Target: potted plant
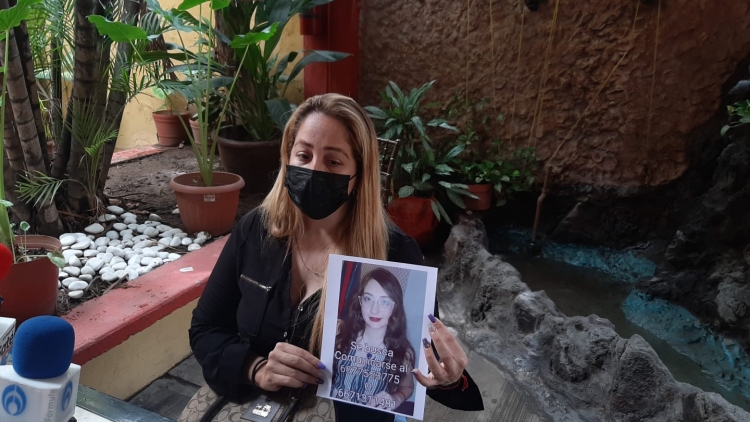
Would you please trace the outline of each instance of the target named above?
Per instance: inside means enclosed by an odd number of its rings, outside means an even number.
[[[448,199],[463,207],[462,197],[468,194],[464,185],[453,183],[445,177],[455,172],[450,163],[462,150],[463,146],[447,148],[447,152],[441,154],[433,149],[433,139],[428,135],[428,130],[439,131],[444,135],[457,132],[456,128],[441,118],[427,119],[423,113],[430,108],[435,108],[436,104],[422,104],[423,98],[436,81],[431,81],[405,94],[396,83],[391,81],[381,94],[384,105],[380,107],[372,106],[365,107],[370,117],[375,123],[379,136],[389,139],[400,139],[402,144],[398,154],[391,186],[391,199],[387,205],[388,212],[392,220],[404,231],[417,239],[423,246],[431,240],[434,229],[441,220],[452,223],[443,206],[434,194],[440,190]]]
[[[152,88],[154,96],[163,100],[165,109],[156,109],[152,114],[156,128],[157,134],[157,138],[159,145],[167,147],[174,147],[178,146],[189,139],[185,127],[191,114],[187,109],[181,110],[175,110],[175,100],[174,96],[179,95],[156,86]]]
[[[236,38],[238,34],[244,34],[249,27],[251,33],[261,33],[274,25],[276,31],[266,42],[251,44],[248,49],[234,42],[223,45],[219,42],[218,56],[229,66],[238,70],[234,73],[239,76],[231,107],[235,112],[229,116],[235,119],[215,136],[222,159],[222,164],[228,171],[239,174],[247,181],[244,192],[254,194],[265,194],[273,184],[280,161],[280,140],[284,126],[294,110],[294,106],[284,96],[289,85],[309,63],[334,62],[345,58],[349,54],[327,51],[295,51],[282,56],[276,51],[284,28],[293,17],[314,7],[331,2],[333,0],[301,0],[292,2],[287,0],[267,0],[263,1],[232,2],[228,7],[217,12],[217,21],[228,39]]]
[[[26,235],[30,227],[25,221],[19,225],[24,234],[16,237],[9,219],[8,208],[13,204],[6,200],[4,183],[0,183],[0,242],[6,249],[2,261],[11,260],[12,264],[6,276],[0,280],[0,294],[4,299],[1,316],[16,318],[18,323],[35,316],[55,314],[58,291],[58,265],[64,266],[65,262],[60,253],[61,245],[58,239],[46,236]],[[20,0],[15,6],[0,11],[0,36],[7,40],[9,36],[9,31],[18,26],[29,16],[33,5],[38,4],[42,0]],[[6,100],[0,103],[0,127],[5,127]],[[0,91],[0,98],[6,98],[7,86],[7,77],[2,80]],[[5,53],[4,57],[9,57],[9,43],[4,43]],[[5,148],[0,148],[0,162],[4,161]],[[0,166],[0,180],[4,180],[3,166]]]
[[[166,58],[179,63],[165,72],[180,73],[180,78],[158,78],[160,88],[180,93],[196,106],[196,118],[200,132],[198,139],[207,139],[218,131],[218,124],[211,124],[222,121],[226,115],[230,99],[238,79],[226,76],[226,69],[214,60],[213,51],[218,33],[213,25],[212,13],[208,19],[197,20],[187,10],[193,7],[203,8],[207,0],[185,0],[176,8],[165,10],[154,0],[147,0],[149,11],[163,21],[157,26],[158,32],[150,34],[141,28],[92,16],[88,17],[96,26],[100,34],[108,35],[115,41],[130,42],[134,51],[133,56],[139,66],[148,67]],[[170,187],[174,190],[183,223],[189,233],[206,231],[215,236],[226,234],[233,225],[239,202],[239,193],[245,182],[241,176],[228,172],[214,172],[216,145],[203,142],[191,142],[200,172],[177,175],[170,182]],[[145,42],[151,37],[178,30],[183,33],[192,32],[198,36],[197,51],[191,51],[183,45],[167,44],[168,51],[145,51]],[[232,48],[243,49],[242,64],[252,45],[269,40],[276,33],[277,25],[271,25],[260,31],[235,36],[231,41]],[[228,6],[229,0],[212,0],[210,6],[212,12]],[[219,104],[200,100],[212,98],[221,89],[227,89]],[[195,136],[187,128],[188,122],[183,123],[189,137]],[[219,105],[220,111],[215,113]]]

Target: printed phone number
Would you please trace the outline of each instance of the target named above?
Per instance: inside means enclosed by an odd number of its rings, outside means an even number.
[[[389,382],[394,382],[398,385],[400,382],[400,375],[396,375],[389,373],[385,373],[374,371],[369,371],[363,368],[355,367],[347,367],[342,369],[342,372],[355,375],[362,376],[366,378],[377,380],[383,380]]]
[[[375,406],[383,407],[389,409],[395,408],[395,401],[391,399],[387,398],[382,398],[378,399],[376,396],[358,393],[352,391],[346,390],[338,390],[337,397],[340,398],[351,401],[354,400],[359,403],[364,404],[368,403]]]

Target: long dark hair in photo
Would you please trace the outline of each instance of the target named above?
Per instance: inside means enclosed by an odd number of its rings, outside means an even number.
[[[415,353],[407,338],[407,321],[404,306],[402,287],[397,278],[390,272],[383,268],[376,268],[362,277],[356,295],[351,298],[346,318],[342,320],[336,340],[335,350],[347,355],[351,349],[351,345],[365,330],[366,324],[362,317],[362,312],[359,297],[363,295],[365,287],[370,280],[375,280],[395,303],[386,330],[384,341],[385,348],[393,352],[393,358],[386,357],[384,361],[396,364],[397,368],[393,370],[382,370],[394,375],[398,375],[402,378],[410,375],[409,372],[403,373],[398,371],[398,367],[404,364],[410,365],[408,370],[414,369]],[[400,386],[394,382],[388,382],[387,393],[394,393]],[[334,379],[337,374],[334,370]]]

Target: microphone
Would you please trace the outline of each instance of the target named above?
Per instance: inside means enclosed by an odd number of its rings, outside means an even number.
[[[0,422],[67,422],[74,416],[80,376],[80,366],[72,363],[75,336],[73,327],[61,317],[41,316],[29,319],[20,325],[16,332],[12,352],[12,365],[0,366]]]

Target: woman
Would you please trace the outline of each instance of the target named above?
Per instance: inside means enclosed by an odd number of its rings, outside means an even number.
[[[298,107],[285,128],[281,145],[281,168],[273,188],[259,208],[247,214],[236,225],[219,258],[195,310],[189,332],[191,347],[209,386],[218,394],[237,402],[263,391],[294,390],[324,382],[324,366],[316,356],[320,350],[325,298],[325,273],[329,254],[333,253],[416,264],[423,264],[422,255],[415,241],[388,223],[380,195],[379,157],[374,127],[362,108],[352,99],[334,93],[310,98]],[[440,321],[430,316],[436,325],[431,340],[441,359],[439,363],[431,347],[424,350],[431,373],[414,372],[415,379],[430,389],[429,396],[451,407],[477,411],[482,408],[480,393],[464,372],[467,356]],[[336,420],[366,422],[394,421],[393,415],[336,401]]]
[[[412,394],[414,386],[411,376],[407,376],[415,366],[415,353],[407,338],[407,322],[404,305],[402,288],[397,278],[385,268],[378,268],[363,276],[357,293],[350,302],[348,316],[340,321],[334,351],[335,366],[333,373],[331,396],[411,415],[414,408],[400,408]],[[379,375],[375,377],[364,376],[363,373]]]

